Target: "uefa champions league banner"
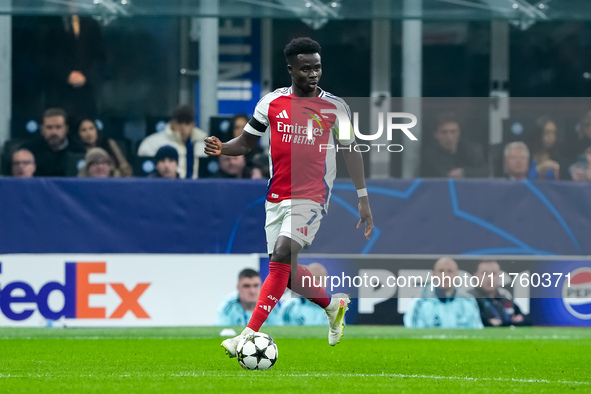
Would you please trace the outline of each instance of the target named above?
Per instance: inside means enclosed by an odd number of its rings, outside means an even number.
[[[116,327],[167,326],[210,326],[214,324],[219,303],[230,293],[236,290],[238,273],[245,268],[258,269],[259,261],[257,255],[87,255],[0,255],[0,326],[39,327]]]
[[[0,253],[266,253],[264,225],[266,182],[253,180],[177,180],[173,181],[150,179],[24,179],[4,178],[0,183]],[[358,228],[357,196],[351,182],[335,182],[328,212],[322,220],[320,229],[307,253],[393,254],[456,254],[591,255],[591,207],[591,189],[586,182],[522,182],[503,180],[368,180],[368,189],[376,228],[370,241],[366,241]]]
[[[453,280],[453,286],[469,293],[481,283],[495,280],[501,296],[512,299],[533,325],[570,326],[580,326],[591,327],[591,258],[512,256],[452,256],[458,266],[457,276]],[[320,283],[330,293],[344,292],[351,295],[352,300],[347,317],[348,324],[402,324],[404,314],[408,309],[413,298],[424,297],[441,282],[433,274],[434,263],[443,256],[407,256],[315,255],[300,257],[300,265],[318,263],[326,268],[325,280]],[[481,261],[496,261],[501,269],[494,277],[487,273],[482,276],[475,275]],[[261,255],[261,274],[264,278],[268,273],[268,257]]]

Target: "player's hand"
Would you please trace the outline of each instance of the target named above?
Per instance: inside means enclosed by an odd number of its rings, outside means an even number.
[[[361,228],[362,224],[365,223],[364,237],[369,240],[373,232],[374,227],[372,214],[370,209],[369,202],[367,197],[361,197],[360,201],[358,206],[360,219],[356,227],[357,228]]]
[[[449,171],[448,176],[450,178],[463,178],[465,177],[465,173],[463,168],[456,168]]]
[[[212,136],[205,139],[205,146],[204,153],[210,156],[217,156],[221,154],[222,146],[222,142],[216,137]]]
[[[524,319],[523,315],[519,314],[515,315],[514,314],[511,318],[511,321],[514,323],[520,323],[524,321]]]
[[[553,171],[553,173],[554,179],[558,179],[559,175],[560,166],[556,161],[548,159],[537,165],[536,169],[538,173],[542,179],[546,178],[547,172],[549,171]]]
[[[582,168],[574,166],[571,173],[572,180],[579,181],[583,181],[587,180],[589,170],[586,170]]]
[[[498,326],[502,325],[502,321],[498,318],[491,318],[490,320],[489,318],[489,323],[493,326]]]

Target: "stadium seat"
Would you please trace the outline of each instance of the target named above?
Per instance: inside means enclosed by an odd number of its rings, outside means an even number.
[[[217,173],[219,168],[218,161],[217,157],[205,157],[199,159],[199,170],[198,177],[202,179],[203,178],[209,178],[213,176]]]
[[[233,117],[225,116],[210,117],[210,126],[209,135],[219,138],[222,142],[226,142],[233,138],[233,132],[231,128],[232,118]]]
[[[36,119],[29,117],[24,118],[16,117],[11,118],[11,138],[20,140],[29,139],[39,134],[40,121]]]
[[[163,131],[166,125],[169,120],[169,116],[151,116],[145,118],[146,124],[146,130],[145,135],[147,136],[157,132]]]
[[[139,156],[134,159],[133,165],[133,172],[134,176],[142,177],[146,177],[152,173],[155,169],[155,158],[151,156]]]
[[[74,177],[78,176],[79,171],[84,167],[85,163],[85,153],[68,152],[66,156],[66,169],[65,176],[70,177]]]

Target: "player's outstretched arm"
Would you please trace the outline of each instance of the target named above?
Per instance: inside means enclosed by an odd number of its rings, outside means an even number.
[[[355,186],[358,191],[366,189],[365,180],[363,159],[360,152],[355,151],[354,147],[357,142],[353,142],[351,151],[343,150],[344,158],[351,178]],[[364,237],[369,240],[373,231],[374,225],[368,197],[367,195],[359,197],[359,206],[358,207],[360,218],[356,228],[360,228],[363,223],[365,223]]]
[[[249,153],[258,143],[260,137],[243,131],[241,135],[223,144],[217,137],[209,137],[205,139],[205,146],[204,153],[210,156],[216,156],[221,154],[231,156],[240,156]]]

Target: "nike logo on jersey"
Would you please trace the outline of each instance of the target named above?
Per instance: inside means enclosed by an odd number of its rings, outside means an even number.
[[[285,109],[282,111],[277,115],[276,114],[276,118],[286,119],[290,118],[289,117]]]

